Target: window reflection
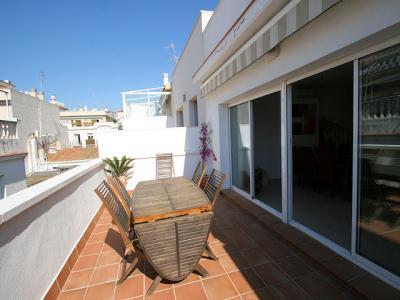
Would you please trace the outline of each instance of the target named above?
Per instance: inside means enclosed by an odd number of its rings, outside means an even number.
[[[370,260],[395,273],[400,274],[400,46],[396,46],[361,59],[359,64],[360,100],[360,158],[359,195],[358,252]]]

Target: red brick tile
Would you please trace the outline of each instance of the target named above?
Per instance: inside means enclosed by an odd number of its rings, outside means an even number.
[[[272,262],[261,265],[255,266],[254,269],[261,279],[268,285],[275,285],[289,280],[289,279],[286,275],[275,263]]]
[[[295,279],[296,283],[308,293],[317,299],[340,299],[345,297],[341,290],[336,286],[330,282],[329,282],[318,273],[314,272],[315,273],[310,273]]]
[[[226,250],[224,244],[219,241],[211,243],[210,242],[210,246],[215,254],[215,255],[219,256],[223,254],[226,254]]]
[[[108,232],[102,232],[100,233],[92,233],[88,240],[88,243],[104,242],[106,238]]]
[[[303,261],[299,256],[295,255],[294,256],[290,256],[283,258],[277,260],[277,263],[284,272],[291,278],[300,276],[308,273],[312,271],[312,269],[306,264]]]
[[[206,291],[209,300],[218,299],[223,299],[233,297],[237,295],[237,293],[228,276],[228,275],[224,274],[226,275],[222,275],[202,280]]]
[[[98,254],[102,251],[104,244],[105,243],[100,242],[99,243],[89,244],[86,245],[83,249],[81,253],[81,256],[85,256],[89,255]]]
[[[88,289],[85,296],[85,300],[112,300],[114,295],[115,283],[113,282],[111,283],[106,283],[92,286],[88,287]]]
[[[106,265],[120,263],[122,258],[121,257],[119,254],[114,251],[111,251],[107,252],[103,252],[101,253],[98,261],[96,266],[98,267]]]
[[[109,224],[102,224],[95,226],[95,228],[94,228],[92,233],[94,234],[99,233],[105,232],[108,231],[108,230],[110,226]]]
[[[296,284],[295,283],[290,281],[291,282],[286,282],[282,284],[275,286],[271,291],[274,296],[278,299],[296,299],[303,300],[309,299],[309,298],[302,288],[301,288]]]
[[[228,273],[228,275],[231,279],[234,285],[240,294],[242,294],[253,290],[257,290],[263,287],[264,285],[263,281],[257,276],[255,272],[250,269],[245,269],[247,270],[235,271],[231,273]]]
[[[241,252],[240,252],[244,262],[248,268],[249,267],[250,267],[266,263],[272,260],[271,259],[263,250],[264,249],[258,248],[255,249],[251,249]]]
[[[83,299],[84,296],[86,291],[86,288],[81,288],[83,289],[79,289],[68,291],[64,291],[59,295],[58,300],[78,300]]]
[[[200,264],[202,266],[206,269],[209,275],[212,276],[221,274],[225,273],[225,271],[221,265],[219,261],[215,261],[210,259],[201,259]]]
[[[179,300],[193,299],[200,300],[207,300],[207,296],[206,295],[203,287],[201,283],[202,282],[193,282],[195,283],[191,283],[176,287],[175,290],[176,299]]]
[[[173,282],[170,282],[163,279],[157,286],[155,290],[155,291],[159,291],[167,289],[171,289],[173,286]],[[146,276],[144,276],[145,284],[145,292],[146,294],[148,289],[149,289],[155,278],[155,275],[154,275],[150,277]]]
[[[360,276],[367,273],[366,272],[366,271],[357,266],[346,259],[339,256],[335,256],[333,257],[323,261],[321,263],[337,276],[342,279],[342,280],[347,281]]]
[[[247,266],[240,255],[237,253],[235,254],[232,253],[228,254],[222,255],[219,257],[219,261],[226,271],[229,272],[241,269],[248,267]]]
[[[68,263],[66,262],[64,266],[60,272],[57,278],[57,281],[60,288],[62,289],[70,273],[70,271]]]
[[[272,288],[263,288],[256,291],[252,291],[241,296],[243,300],[272,300],[279,299],[281,298],[275,298],[272,293]],[[281,299],[284,299],[291,300],[291,299],[283,298]],[[293,299],[297,299],[295,298],[291,298]]]
[[[157,292],[154,293],[150,295],[146,295],[145,298],[147,300],[171,300],[175,299],[174,294],[172,288],[169,289]]]
[[[72,269],[76,262],[79,257],[79,256],[76,249],[74,247],[74,249],[70,255],[67,261],[70,269]]]
[[[115,265],[111,265],[98,268],[95,268],[92,277],[90,281],[90,285],[108,282],[112,281],[116,281],[117,276],[119,268],[119,264],[113,264]]]
[[[140,276],[136,276],[128,278],[122,283],[116,286],[115,294],[115,298],[113,298],[117,300],[119,299],[123,299],[135,297],[143,295],[144,283],[144,276],[142,275],[138,275]]]
[[[183,280],[174,284],[175,286],[179,286],[185,284],[197,281],[199,281],[201,277],[198,275],[194,273],[189,274],[184,280]]]
[[[349,282],[349,284],[356,290],[365,296],[374,299],[400,299],[400,290],[397,290],[391,287],[387,284],[379,279],[369,274],[364,275]]]
[[[58,295],[60,294],[60,290],[58,285],[56,281],[52,284],[52,285],[44,298],[46,300],[53,300],[57,299]]]
[[[98,254],[93,254],[95,255],[83,256],[79,257],[74,266],[72,270],[73,271],[77,271],[81,270],[92,269],[95,267],[97,260],[99,256]]]
[[[63,290],[68,290],[75,289],[87,286],[93,272],[92,270],[83,270],[85,271],[71,272],[69,276],[64,285]]]

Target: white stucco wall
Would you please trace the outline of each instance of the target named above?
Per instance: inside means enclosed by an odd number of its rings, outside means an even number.
[[[94,191],[95,187],[104,179],[104,174],[101,161],[97,160],[85,165],[80,166],[19,192],[0,202],[0,294],[2,299],[41,299],[46,293],[55,279],[92,219],[100,207],[101,203]]]
[[[198,124],[200,125],[205,119],[205,103],[200,97],[200,88],[199,84],[194,83],[190,74],[193,74],[200,65],[204,59],[202,47],[203,47],[202,35],[202,31],[206,23],[209,19],[212,13],[211,12],[201,11],[197,19],[191,34],[182,53],[178,63],[175,68],[172,77],[172,112],[176,121],[176,111],[183,106],[184,126],[190,126],[189,111],[189,101],[197,97],[198,115]],[[186,101],[183,103],[183,95],[185,95]]]
[[[184,176],[191,179],[195,168],[200,159],[199,150],[199,127],[193,127],[189,128],[181,127],[178,128],[171,128],[151,130],[123,130],[115,133],[107,132],[102,132],[99,136],[98,140],[99,154],[100,158],[103,158],[115,156],[120,157],[124,155],[135,158],[133,171],[128,175],[128,189],[134,189],[138,181],[155,179],[156,174],[155,159],[157,153],[173,153],[174,173],[175,176]]]
[[[229,160],[225,159],[229,154],[229,142],[228,119],[228,111],[227,104],[236,101],[247,99],[255,99],[250,94],[266,91],[271,87],[281,85],[284,80],[289,80],[304,73],[326,65],[340,59],[354,55],[377,44],[399,39],[400,21],[400,2],[395,0],[389,1],[358,0],[348,1],[342,1],[281,43],[279,56],[270,62],[267,57],[263,57],[239,73],[219,87],[205,98],[206,106],[206,119],[213,128],[213,137],[214,149],[219,159],[214,165],[223,171],[229,173]]]
[[[9,196],[27,187],[25,172],[25,166],[24,161],[25,155],[15,155],[17,156],[5,157],[0,157],[0,201],[4,201],[3,197]]]

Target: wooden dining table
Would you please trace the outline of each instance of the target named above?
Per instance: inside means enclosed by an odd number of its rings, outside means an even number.
[[[206,246],[213,215],[211,203],[205,193],[191,181],[183,177],[178,177],[140,182],[136,187],[131,206],[135,231],[140,244],[148,260],[160,277],[173,281],[179,281],[184,279],[194,270],[200,270],[198,263]]]

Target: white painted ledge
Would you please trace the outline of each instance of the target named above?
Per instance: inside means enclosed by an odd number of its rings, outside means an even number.
[[[58,175],[14,194],[6,198],[0,200],[0,224],[1,224],[11,219],[32,206],[81,177],[93,170],[101,166],[103,162],[99,159],[89,162]]]

